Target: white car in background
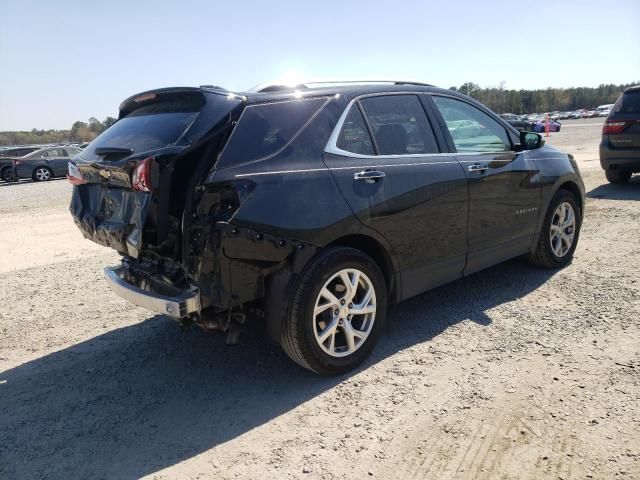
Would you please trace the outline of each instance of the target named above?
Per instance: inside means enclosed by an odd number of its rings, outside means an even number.
[[[597,107],[596,112],[597,110],[597,116],[600,117],[606,117],[610,114],[612,107],[613,109],[614,104],[605,104],[607,105],[602,105]]]

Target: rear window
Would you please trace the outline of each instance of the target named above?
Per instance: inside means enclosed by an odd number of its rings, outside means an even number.
[[[103,147],[114,147],[131,149],[135,153],[161,148],[177,143],[182,136],[198,116],[198,112],[149,113],[141,112],[135,112],[116,122],[95,140],[89,144],[83,152],[83,157],[93,157],[96,148]]]
[[[224,150],[219,166],[224,167],[270,156],[278,152],[290,143],[312,117],[326,102],[326,98],[316,98],[312,99],[288,101],[264,104],[250,105],[243,112]]]
[[[619,98],[614,107],[613,110],[614,113],[640,113],[640,91],[634,91],[632,92],[628,92],[624,94]]]
[[[220,115],[225,115],[229,111],[212,100],[207,108],[203,108],[207,102],[204,94],[198,91],[194,92],[160,92],[156,95],[146,99],[146,94],[140,95],[140,99],[129,99],[121,105],[121,118],[89,144],[78,156],[83,160],[94,160],[103,158],[95,154],[95,149],[110,147],[128,149],[134,154],[162,148],[173,145],[188,145],[198,138],[192,131],[191,127],[196,123],[202,111],[207,111],[207,120],[213,120],[207,110],[221,110]],[[223,99],[227,96],[215,95]],[[212,129],[214,123],[207,126]],[[205,132],[199,131],[200,135]]]

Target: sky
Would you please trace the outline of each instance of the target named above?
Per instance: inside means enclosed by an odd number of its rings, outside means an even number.
[[[166,0],[144,1],[0,0],[0,130],[69,129],[74,121],[117,116],[119,102],[133,94],[158,87],[212,84],[238,91],[275,79],[393,79],[422,81],[447,88],[470,81],[485,87],[504,84],[505,88],[529,88],[596,86],[602,83],[628,83],[640,80],[640,0],[541,0],[537,2],[460,0],[452,1],[407,0],[392,2],[329,0],[314,2],[272,0],[265,2]]]

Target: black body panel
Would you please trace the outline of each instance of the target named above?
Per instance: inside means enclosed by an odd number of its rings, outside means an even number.
[[[130,256],[169,258],[192,283],[200,287],[203,306],[225,311],[267,298],[267,311],[285,307],[273,304],[273,295],[284,298],[293,281],[318,250],[333,244],[357,245],[362,242],[363,250],[379,252],[394,301],[404,299],[530,250],[536,242],[548,204],[558,187],[569,188],[584,206],[584,187],[572,158],[548,146],[533,151],[522,151],[517,130],[465,95],[431,87],[408,85],[367,85],[233,96],[240,99],[223,121],[203,110],[198,119],[199,142],[174,148],[164,164],[156,162],[158,191],[153,194],[131,191],[129,158],[97,166],[93,158],[78,166],[95,181],[75,188],[71,208],[77,224],[88,238]],[[350,104],[361,95],[416,93],[433,129],[436,153],[391,155],[349,155],[330,147]],[[265,157],[238,162],[224,156],[236,123],[248,106],[298,100],[302,97],[323,99],[322,107],[282,147]],[[498,121],[512,142],[512,151],[496,153],[458,153],[444,121],[429,98],[430,93],[456,97],[474,105]],[[353,174],[369,170],[381,171],[385,176],[374,181],[356,181]],[[95,171],[113,169],[113,181],[95,178]],[[280,313],[275,324],[268,323],[271,337],[278,339]],[[470,173],[466,167],[480,163],[488,167],[480,173]],[[217,118],[218,128],[209,124],[206,118]],[[129,111],[131,99],[124,103],[123,112]]]

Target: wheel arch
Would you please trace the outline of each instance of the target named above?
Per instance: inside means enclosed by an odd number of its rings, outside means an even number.
[[[361,251],[371,257],[381,270],[387,284],[390,303],[394,303],[400,296],[400,290],[399,277],[392,256],[384,245],[379,241],[370,236],[363,234],[350,234],[336,239],[325,247],[336,246],[341,246],[353,248]]]
[[[381,270],[387,284],[389,304],[394,303],[401,298],[401,279],[398,273],[397,260],[383,239],[377,239],[373,236],[361,233],[351,233],[334,239],[321,247],[314,249],[313,254],[300,264],[300,269],[295,272],[291,269],[283,269],[267,278],[265,300],[266,332],[268,337],[275,343],[279,343],[288,308],[288,300],[300,273],[310,260],[328,247],[340,246],[352,248],[359,250],[371,257]]]
[[[530,248],[530,252],[534,250],[539,238],[546,214],[552,200],[556,193],[562,189],[571,193],[576,200],[580,209],[580,218],[584,218],[584,212],[585,198],[584,187],[579,177],[574,174],[561,176],[547,192],[543,194],[543,198],[539,215],[537,228]]]
[[[554,195],[561,189],[569,191],[575,198],[580,210],[581,218],[584,214],[584,197],[580,188],[575,181],[567,180],[558,185],[554,192]]]

